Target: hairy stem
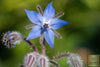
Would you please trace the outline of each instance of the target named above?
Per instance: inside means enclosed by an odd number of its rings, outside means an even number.
[[[56,61],[61,58],[63,57],[67,57],[71,54],[67,53],[66,53],[59,55],[52,60]]]
[[[47,54],[45,52],[45,39],[43,39],[42,50],[43,55]]]
[[[22,37],[22,39],[28,43],[33,49],[33,50],[37,52],[37,50],[33,43],[31,43],[28,39],[27,41],[25,37]]]

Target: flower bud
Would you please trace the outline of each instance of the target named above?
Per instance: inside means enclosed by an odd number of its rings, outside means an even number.
[[[36,52],[32,52],[28,54],[27,55],[25,58],[25,67],[36,67],[38,65],[36,63],[38,62],[36,61],[38,56],[39,56],[39,53]]]
[[[3,42],[6,43],[4,45],[8,47],[8,48],[15,47],[15,44],[19,44],[21,42],[22,38],[21,34],[17,32],[12,32],[8,31],[8,32],[4,34],[3,38]]]
[[[11,32],[11,34],[12,36],[9,37],[13,39],[14,40],[10,43],[18,44],[22,41],[22,37],[21,33],[15,31]]]
[[[40,56],[39,57],[37,61],[38,67],[49,67],[49,60],[46,56],[42,55]]]
[[[12,38],[7,39],[7,37],[11,35],[11,32],[9,31],[3,35],[3,39],[4,45],[8,47],[8,48],[15,47],[15,45],[11,43],[12,39]]]
[[[70,54],[68,57],[68,62],[67,62],[70,66],[68,67],[83,67],[82,61],[80,57],[78,55],[71,53]]]

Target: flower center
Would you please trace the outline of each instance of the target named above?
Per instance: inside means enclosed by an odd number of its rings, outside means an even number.
[[[45,29],[49,28],[48,24],[44,24],[43,27]]]
[[[44,22],[43,23],[43,27],[44,29],[48,29],[50,26],[50,22],[48,21]]]

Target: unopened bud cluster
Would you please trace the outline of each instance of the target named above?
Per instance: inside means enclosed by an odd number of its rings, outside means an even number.
[[[25,58],[25,61],[24,66],[27,67],[49,67],[49,60],[46,56],[42,55],[41,55],[37,52],[31,52],[30,54],[29,52]]]

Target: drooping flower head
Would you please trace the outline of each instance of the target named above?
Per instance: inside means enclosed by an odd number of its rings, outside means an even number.
[[[49,4],[48,5],[44,11],[43,13],[39,5],[38,4],[37,8],[39,12],[40,13],[38,13],[34,11],[25,10],[27,14],[28,17],[33,24],[32,26],[32,24],[28,26],[27,27],[27,28],[31,28],[32,27],[33,28],[29,34],[27,38],[27,40],[33,39],[39,37],[40,37],[40,39],[46,38],[45,39],[51,47],[52,48],[53,48],[54,40],[54,33],[57,37],[61,38],[60,34],[58,34],[55,30],[59,28],[64,25],[69,24],[71,24],[63,20],[57,19],[65,13],[57,13],[59,14],[55,15],[55,10],[52,6],[52,2]],[[42,41],[41,39],[40,41]]]
[[[15,47],[15,44],[19,44],[21,42],[22,38],[20,33],[16,32],[12,32],[8,31],[8,32],[4,34],[3,39],[4,45],[8,47],[8,48]]]

